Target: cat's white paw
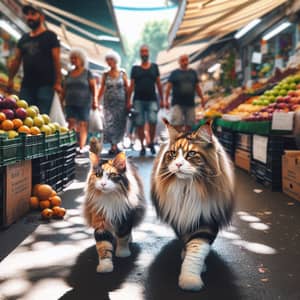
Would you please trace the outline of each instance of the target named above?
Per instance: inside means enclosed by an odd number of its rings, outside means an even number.
[[[111,259],[105,258],[106,259],[101,259],[98,265],[96,270],[97,270],[98,273],[108,273],[113,271],[113,264]]]
[[[194,274],[180,274],[179,279],[179,287],[183,289],[184,290],[194,291],[198,291],[202,289],[204,285],[203,281],[202,281],[201,277]]]
[[[115,253],[116,257],[120,257],[122,258],[129,257],[131,254],[130,250],[128,246],[127,247],[123,247],[117,246],[116,251]]]

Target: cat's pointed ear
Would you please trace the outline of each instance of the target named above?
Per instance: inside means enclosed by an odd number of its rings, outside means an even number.
[[[208,143],[212,143],[213,132],[212,127],[212,120],[208,120],[206,123],[198,128],[195,133],[197,137],[203,140]]]
[[[98,166],[99,162],[100,159],[99,159],[98,155],[92,152],[89,152],[89,157],[91,165],[91,168]]]
[[[115,166],[118,170],[123,171],[126,169],[126,156],[125,152],[119,152],[113,160],[112,162],[113,166]]]
[[[170,140],[173,141],[176,139],[179,134],[179,132],[175,129],[176,128],[172,126],[166,118],[162,118],[163,123],[165,124],[168,130]]]

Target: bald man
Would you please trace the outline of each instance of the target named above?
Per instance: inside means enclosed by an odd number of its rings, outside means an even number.
[[[199,96],[202,102],[202,106],[204,106],[204,99],[199,83],[198,77],[196,71],[190,68],[189,67],[189,59],[188,55],[184,54],[179,57],[179,68],[171,72],[170,76],[167,83],[165,94],[165,105],[168,109],[170,107],[169,96],[172,89],[171,116],[170,123],[180,131],[190,131],[195,122],[195,93]]]

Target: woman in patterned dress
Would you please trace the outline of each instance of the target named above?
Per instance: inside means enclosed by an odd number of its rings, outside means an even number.
[[[123,138],[125,132],[126,124],[126,102],[127,92],[128,86],[126,73],[118,68],[120,58],[118,54],[114,52],[109,52],[105,57],[106,62],[109,66],[109,70],[103,74],[102,79],[101,86],[98,97],[100,103],[103,96],[104,120],[104,143],[111,143],[111,149],[109,150],[109,154],[115,154],[119,152],[117,145]]]

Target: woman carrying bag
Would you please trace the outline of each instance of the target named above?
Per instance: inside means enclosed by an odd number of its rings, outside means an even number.
[[[91,72],[87,69],[88,63],[86,56],[81,49],[74,49],[69,53],[70,61],[73,67],[72,71],[67,76],[64,83],[64,89],[63,98],[65,102],[65,111],[69,129],[75,129],[79,136],[79,153],[83,153],[86,144],[88,133],[88,126],[90,110],[91,108],[95,110],[98,108],[97,94],[96,81]]]

